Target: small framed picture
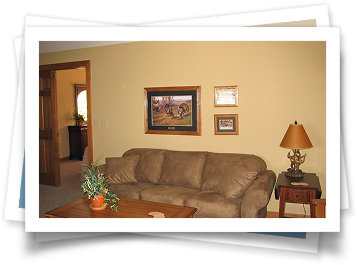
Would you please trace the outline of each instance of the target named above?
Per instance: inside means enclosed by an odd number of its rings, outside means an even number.
[[[237,107],[238,105],[238,86],[215,86],[214,89],[214,106],[217,107]]]
[[[238,114],[215,114],[214,116],[215,134],[218,135],[237,135],[239,134],[238,125]]]

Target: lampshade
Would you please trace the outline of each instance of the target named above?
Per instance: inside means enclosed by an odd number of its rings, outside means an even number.
[[[283,138],[280,144],[280,147],[294,149],[300,149],[309,148],[313,147],[313,146],[302,124],[298,124],[295,120],[295,123],[289,125],[288,129]]]

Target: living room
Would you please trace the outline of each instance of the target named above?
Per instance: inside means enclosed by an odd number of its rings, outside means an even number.
[[[119,157],[127,150],[135,147],[156,148],[185,151],[208,151],[212,152],[254,154],[264,159],[268,168],[278,174],[291,166],[286,156],[289,150],[278,147],[289,125],[295,121],[302,123],[313,145],[312,149],[301,150],[308,155],[302,167],[303,171],[316,173],[320,181],[323,197],[326,196],[326,42],[301,42],[248,42],[188,42],[178,41],[176,42],[136,42],[40,54],[40,65],[89,60],[91,61],[91,76],[92,110],[93,119],[106,119],[107,126],[93,126],[93,142],[94,160],[101,155],[105,157]],[[201,136],[179,135],[145,134],[144,125],[144,87],[177,87],[179,86],[201,86],[201,120],[202,132]],[[214,114],[238,114],[239,135],[215,135],[214,124]],[[214,107],[214,86],[238,86],[238,107]],[[299,204],[288,204],[285,211],[304,215],[304,208]],[[272,197],[268,206],[268,211],[279,212],[279,201]]]

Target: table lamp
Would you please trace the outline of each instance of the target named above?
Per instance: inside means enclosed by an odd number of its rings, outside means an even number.
[[[291,156],[290,151],[287,156],[290,160],[291,164],[291,168],[289,168],[285,175],[291,177],[303,177],[304,173],[299,168],[301,164],[305,162],[306,154],[302,156],[299,149],[313,148],[313,146],[302,124],[298,124],[296,120],[294,124],[290,124],[280,144],[280,147],[292,149],[293,153]]]

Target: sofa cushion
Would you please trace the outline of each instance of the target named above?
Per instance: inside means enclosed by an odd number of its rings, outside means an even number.
[[[157,185],[156,187],[142,191],[141,196],[141,200],[170,204],[175,205],[185,206],[186,200],[192,196],[200,192],[201,190],[193,188],[181,186],[167,185]]]
[[[211,190],[207,190],[199,193],[193,196],[186,200],[186,206],[193,207],[197,208],[197,210],[193,217],[202,217],[223,218],[240,218],[241,206],[242,197],[235,200],[227,200],[216,191]]]
[[[218,192],[227,199],[233,200],[241,196],[254,181],[258,173],[266,169],[266,163],[260,158],[253,155],[234,154],[214,153],[208,153],[207,160],[203,170],[202,183],[202,190],[214,190]]]
[[[123,154],[123,157],[137,155],[140,157],[137,165],[135,173],[137,181],[144,181],[154,183],[158,183],[161,175],[162,166],[166,151],[165,149],[160,149],[138,148],[134,148],[127,151]]]
[[[202,171],[206,160],[207,152],[181,151],[168,151],[163,163],[161,177],[159,181],[160,184],[169,184],[174,185],[185,186],[195,188],[201,188]]]
[[[133,183],[115,184],[111,184],[109,188],[110,189],[114,189],[114,192],[118,197],[136,199],[140,199],[140,195],[143,190],[149,189],[155,187],[155,184],[146,182],[131,182]]]
[[[135,171],[139,158],[139,156],[128,156],[126,157],[108,157],[104,160],[106,160],[106,172],[105,176],[107,179],[107,183],[116,183],[118,184],[132,182],[137,182],[136,178],[135,177]]]

